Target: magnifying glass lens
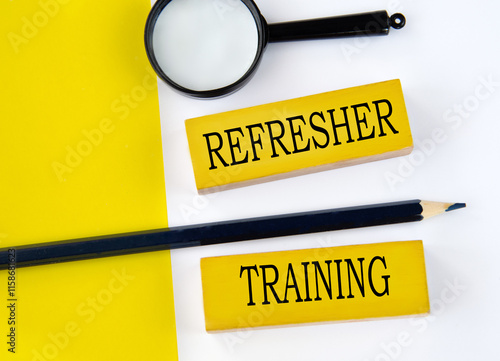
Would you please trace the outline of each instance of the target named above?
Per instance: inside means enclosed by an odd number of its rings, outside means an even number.
[[[152,36],[152,44],[154,51],[154,56],[158,66],[168,78],[182,88],[197,92],[211,91],[229,86],[241,79],[248,72],[257,56],[259,40],[259,34],[256,22],[252,14],[244,3],[240,1],[225,1],[222,6],[221,0],[171,0],[165,6],[156,19]]]

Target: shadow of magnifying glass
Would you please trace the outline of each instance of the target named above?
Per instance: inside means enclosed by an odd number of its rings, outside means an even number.
[[[217,98],[235,92],[248,82],[257,68],[268,43],[286,41],[388,34],[390,28],[401,29],[406,23],[405,17],[401,14],[388,15],[387,11],[380,11],[307,20],[268,24],[252,0],[158,0],[153,7],[147,19],[145,30],[145,44],[147,55],[154,70],[160,78],[175,89],[186,95],[201,98]]]

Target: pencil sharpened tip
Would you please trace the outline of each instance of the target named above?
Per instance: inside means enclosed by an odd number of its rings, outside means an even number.
[[[446,209],[446,212],[452,211],[457,209],[464,208],[466,207],[466,203],[455,203],[453,204]]]

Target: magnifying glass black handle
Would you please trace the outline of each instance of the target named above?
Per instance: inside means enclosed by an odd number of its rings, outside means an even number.
[[[405,24],[405,17],[401,14],[396,14],[389,16],[386,10],[363,13],[315,19],[295,21],[271,24],[268,24],[268,42],[275,42],[329,38],[335,38],[356,36],[377,35],[387,35],[391,26],[396,29],[402,28]]]

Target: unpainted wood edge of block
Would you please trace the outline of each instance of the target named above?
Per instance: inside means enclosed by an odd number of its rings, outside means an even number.
[[[198,194],[202,195],[244,187],[294,177],[304,175],[356,165],[393,158],[410,154],[413,149],[413,144],[407,147],[393,151],[364,157],[343,160],[338,162],[298,169],[291,171],[253,179],[216,186],[204,188],[198,188]]]
[[[428,309],[419,313],[403,315],[388,316],[365,318],[342,320],[331,320],[316,322],[302,322],[298,323],[284,324],[264,326],[254,326],[244,327],[213,330],[210,330],[206,328],[206,332],[212,334],[227,332],[237,332],[243,329],[262,330],[273,329],[287,327],[313,326],[344,323],[349,323],[371,321],[379,321],[410,318],[419,317],[425,317],[431,315],[430,309]]]

